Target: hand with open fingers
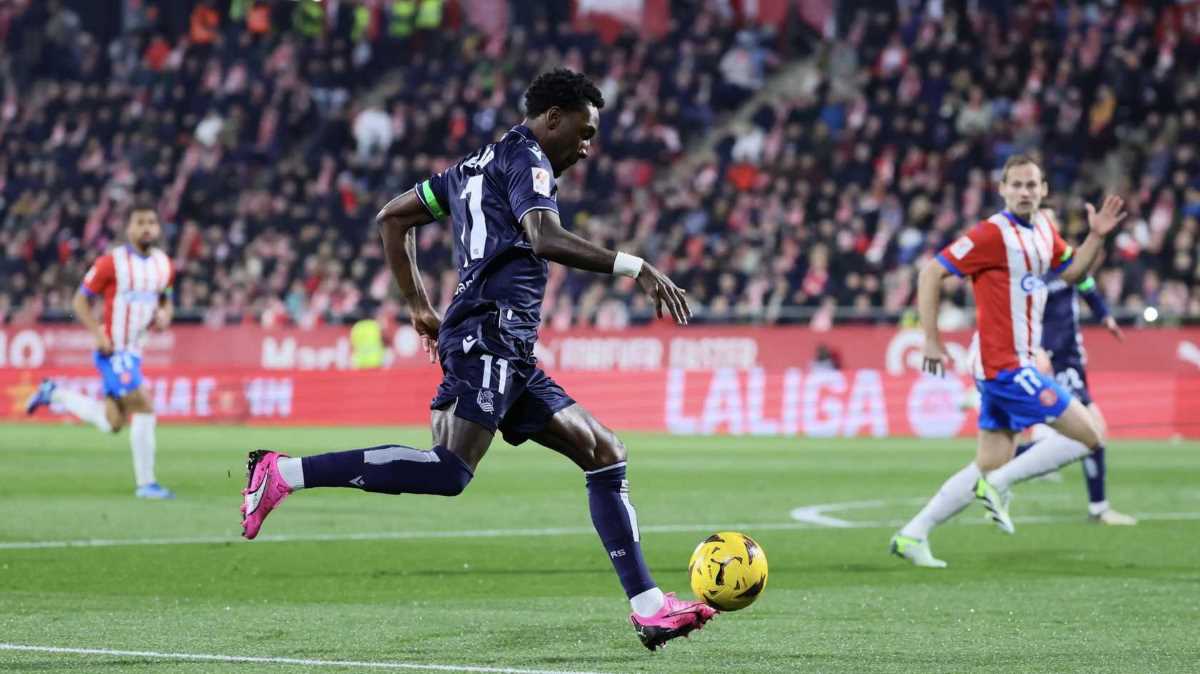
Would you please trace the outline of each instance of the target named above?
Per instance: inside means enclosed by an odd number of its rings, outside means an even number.
[[[643,291],[655,301],[657,317],[662,318],[664,314],[663,309],[665,305],[672,318],[680,325],[686,325],[693,314],[686,299],[686,291],[678,287],[666,276],[649,263],[644,263],[636,281]]]
[[[424,306],[412,310],[411,317],[414,328],[421,338],[422,348],[428,355],[430,364],[437,361],[437,340],[441,322],[441,318],[431,306]]]
[[[926,340],[922,350],[923,359],[922,366],[922,371],[936,376],[944,376],[946,369],[946,365],[950,362],[950,358],[943,345],[939,342],[931,340]]]
[[[1105,317],[1102,323],[1107,330],[1120,342],[1124,342],[1125,340],[1123,333],[1121,329],[1113,316],[1110,315]]]
[[[1121,220],[1125,217],[1124,202],[1121,197],[1114,195],[1108,195],[1098,212],[1092,204],[1086,204],[1089,226],[1092,232],[1100,236],[1106,236],[1116,229]]]

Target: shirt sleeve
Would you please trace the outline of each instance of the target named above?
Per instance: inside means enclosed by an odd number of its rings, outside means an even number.
[[[102,295],[115,280],[115,270],[112,255],[104,255],[97,259],[86,274],[81,285],[81,289],[90,296]]]
[[[519,224],[526,213],[536,209],[545,209],[558,213],[558,206],[556,200],[556,183],[550,163],[540,150],[531,146],[526,146],[514,152],[514,156],[509,159],[505,172],[509,206]]]
[[[1103,320],[1110,315],[1109,309],[1103,297],[1096,287],[1096,282],[1092,276],[1088,276],[1082,283],[1078,284],[1077,289],[1079,293],[1087,303],[1094,317],[1098,320]]]
[[[176,268],[168,256],[167,260],[168,272],[168,278],[167,283],[163,291],[162,295],[168,298],[172,296],[174,287],[176,280]]]
[[[1002,234],[992,222],[982,221],[958,239],[943,249],[935,258],[948,270],[959,277],[971,276],[990,269],[1002,268],[1008,264]]]
[[[1074,250],[1062,237],[1053,218],[1048,211],[1043,211],[1049,224],[1053,236],[1051,257],[1050,272],[1053,274],[1059,274],[1072,263]]]
[[[416,184],[414,188],[418,199],[435,220],[439,220],[449,214],[449,199],[446,191],[447,185],[447,180],[444,171],[434,175],[427,179]]]

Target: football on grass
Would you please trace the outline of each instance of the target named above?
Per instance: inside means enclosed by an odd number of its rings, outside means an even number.
[[[736,532],[718,532],[705,539],[697,546],[690,559],[689,568],[690,584],[695,596],[720,611],[735,611],[746,607],[755,601],[765,588],[768,576],[767,560],[763,549],[749,536]]]

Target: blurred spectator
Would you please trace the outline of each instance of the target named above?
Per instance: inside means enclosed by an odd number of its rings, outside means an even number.
[[[1108,190],[1126,194],[1130,216],[1097,277],[1111,305],[1130,312],[1154,302],[1164,316],[1200,316],[1200,41],[1183,13],[1154,4],[848,3],[835,36],[813,47],[810,33],[741,24],[726,1],[673,0],[671,32],[655,42],[625,33],[610,44],[572,28],[563,12],[518,7],[502,37],[462,25],[462,3],[200,1],[172,6],[130,1],[125,32],[100,45],[61,1],[0,6],[0,234],[0,321],[30,320],[63,308],[90,260],[119,238],[129,199],[148,196],[159,204],[168,249],[180,269],[179,312],[218,326],[234,320],[308,325],[367,317],[397,300],[371,219],[386,200],[519,123],[522,88],[540,71],[561,64],[589,73],[608,99],[593,157],[562,178],[559,199],[565,225],[603,245],[640,251],[687,287],[702,320],[761,320],[826,326],[838,319],[895,320],[913,301],[915,270],[959,231],[997,206],[995,171],[1012,152],[1040,149],[1065,237],[1077,240],[1086,232],[1082,204]],[[652,306],[620,278],[555,269],[546,297],[548,323],[618,327],[650,318]],[[431,297],[449,302],[456,280],[450,260],[451,230],[443,224],[420,229],[417,248]],[[970,298],[961,285],[950,297],[961,308]],[[714,134],[711,156],[694,148]],[[771,75],[783,71],[787,85],[772,84]],[[1004,40],[1011,30],[1029,39]]]

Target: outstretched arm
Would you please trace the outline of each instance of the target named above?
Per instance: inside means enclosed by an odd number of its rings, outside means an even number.
[[[409,309],[414,326],[432,360],[434,356],[438,330],[441,321],[431,304],[421,279],[416,253],[415,227],[434,221],[426,207],[418,200],[415,190],[410,190],[390,200],[376,216],[376,223],[379,228],[387,261]]]
[[[599,273],[621,274],[635,278],[640,286],[655,302],[658,317],[662,318],[664,304],[676,323],[686,324],[692,314],[686,298],[686,292],[678,287],[667,277],[650,264],[633,256],[608,250],[570,232],[563,228],[558,214],[552,210],[539,208],[528,212],[520,221],[535,255],[573,268]]]

